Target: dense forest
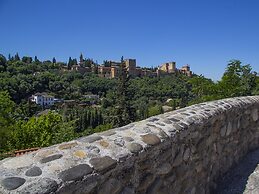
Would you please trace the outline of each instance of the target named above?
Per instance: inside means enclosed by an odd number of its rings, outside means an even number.
[[[154,115],[160,114],[167,110],[173,110],[193,104],[206,101],[230,97],[252,95],[259,95],[259,78],[256,72],[253,72],[250,65],[243,65],[239,60],[233,60],[228,63],[220,81],[215,82],[201,75],[193,75],[191,78],[181,74],[172,74],[161,77],[154,77],[132,78],[127,75],[123,59],[121,61],[121,72],[119,77],[115,79],[100,78],[94,73],[81,73],[70,70],[72,66],[77,64],[77,60],[69,58],[68,63],[57,62],[55,58],[47,61],[41,61],[36,57],[31,57],[25,56],[20,58],[18,54],[7,58],[0,54],[0,153],[6,153],[14,150],[47,146],[76,138],[85,135],[106,130],[111,128],[125,125],[131,122],[141,120]],[[38,92],[44,92],[63,100],[73,100],[76,102],[71,105],[63,103],[55,104],[50,107],[42,107],[35,104],[28,100],[30,96]],[[89,103],[84,95],[91,94],[100,96],[94,103]],[[98,65],[91,59],[84,59],[85,65]],[[82,102],[85,106],[81,106]]]

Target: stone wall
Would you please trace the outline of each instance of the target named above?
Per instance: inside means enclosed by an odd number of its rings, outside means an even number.
[[[0,162],[0,193],[98,193],[102,194],[115,193],[125,194],[142,193],[183,193],[198,194],[209,193],[216,185],[216,180],[244,155],[249,151],[259,146],[259,96],[228,99],[198,104],[154,117],[119,128],[81,138],[76,140],[45,148],[29,154],[18,157],[5,159]]]

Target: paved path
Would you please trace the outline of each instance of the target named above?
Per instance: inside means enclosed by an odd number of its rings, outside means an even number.
[[[252,187],[257,187],[257,189],[256,188],[252,191],[247,191],[244,193],[259,194],[259,189],[258,185],[259,183],[255,184],[254,181],[259,179],[255,179],[255,176],[250,176],[254,171],[258,171],[259,173],[259,168],[255,169],[259,163],[259,149],[258,149],[249,153],[242,159],[238,165],[229,170],[225,176],[218,182],[218,187],[215,193],[220,194],[241,194],[245,191],[247,182],[249,177],[249,185],[250,189],[252,183]]]

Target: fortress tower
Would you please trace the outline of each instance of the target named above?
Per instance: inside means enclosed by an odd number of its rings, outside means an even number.
[[[136,59],[126,59],[124,60],[125,62],[126,68],[128,72],[128,75],[133,76],[137,75],[136,74]]]

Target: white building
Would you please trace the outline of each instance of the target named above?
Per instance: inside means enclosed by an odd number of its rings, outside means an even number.
[[[44,106],[50,106],[54,104],[54,97],[44,93],[37,93],[33,95],[32,94],[31,101],[34,102],[39,105]]]
[[[87,99],[91,99],[98,100],[99,99],[99,95],[89,94],[87,95],[83,95],[83,97]]]

